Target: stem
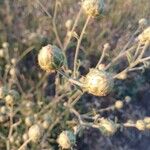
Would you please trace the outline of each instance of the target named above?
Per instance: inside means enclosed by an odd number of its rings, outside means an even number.
[[[146,42],[143,49],[141,53],[137,59],[141,59],[143,56],[148,47],[149,47],[150,43],[149,41],[146,41]]]
[[[126,50],[133,40],[135,35],[138,33],[139,33],[140,29],[139,27],[133,34],[127,43],[119,54],[120,54]]]
[[[82,10],[82,6],[79,11],[79,13],[78,13],[73,26],[71,32],[71,33],[73,33],[78,23],[79,19],[81,15]],[[68,38],[64,45],[63,51],[65,52],[67,50],[68,44],[69,44],[72,37],[72,34],[68,37]]]
[[[68,76],[63,72],[59,70],[57,70],[59,74],[60,74],[66,78],[67,80],[68,78],[68,81],[72,83],[81,87],[84,87],[84,85],[80,82],[76,80],[71,78]]]
[[[27,140],[22,144],[18,150],[22,150],[31,140],[32,139],[29,139]]]
[[[62,49],[62,44],[59,35],[58,35],[58,32],[56,26],[55,20],[56,20],[56,15],[57,15],[57,6],[58,4],[57,4],[57,0],[56,0],[56,4],[55,4],[54,17],[52,17],[52,15],[46,9],[43,5],[39,0],[37,0],[37,2],[50,19],[52,19],[52,24],[53,24],[53,31],[54,31],[56,37],[57,42]],[[53,19],[52,18],[53,18]]]
[[[62,43],[59,36],[56,25],[56,19],[58,6],[57,0],[56,0],[54,14],[52,22],[53,24],[53,29],[56,36],[56,39],[58,43],[62,50],[63,48]]]
[[[131,51],[134,50],[135,46],[132,47],[127,50],[123,52],[118,54],[118,56],[113,59],[106,67],[105,70],[107,70],[110,66],[114,65],[112,64],[114,63],[119,59],[125,55],[126,53]]]
[[[20,62],[29,52],[33,50],[34,47],[32,47],[34,46],[30,47],[23,52],[19,57],[16,63],[16,64]]]
[[[74,63],[74,68],[73,73],[75,79],[76,76],[77,62],[77,60],[79,52],[80,45],[84,34],[89,21],[91,17],[89,15],[85,23],[80,36],[78,40],[78,41],[75,54]]]
[[[100,58],[98,63],[97,63],[96,67],[97,69],[103,60],[105,56],[106,49],[104,48],[102,52],[102,54]]]
[[[10,150],[10,144],[9,140],[12,134],[13,130],[13,104],[10,108],[10,114],[9,112],[10,122],[9,133],[7,138],[6,147],[7,145],[7,150]]]

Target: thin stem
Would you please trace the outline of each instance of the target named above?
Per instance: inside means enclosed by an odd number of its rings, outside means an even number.
[[[8,135],[6,144],[7,150],[10,150],[10,141],[9,140],[13,132],[13,104],[10,108],[10,114],[9,112],[10,121],[9,134]]]
[[[150,57],[146,57],[146,58],[141,59],[138,61],[142,62],[150,60]]]
[[[56,19],[58,7],[58,3],[57,0],[56,0],[55,7],[54,14],[52,22],[53,24],[53,29],[56,36],[56,39],[58,43],[62,50],[63,48],[63,46],[58,33],[56,23]]]
[[[59,70],[57,70],[59,74],[60,74],[66,78],[67,80],[68,78],[68,81],[72,83],[81,87],[85,87],[83,86],[85,85],[80,82],[74,79],[73,79],[65,74],[65,73]]]
[[[54,31],[56,38],[57,42],[61,48],[63,48],[59,35],[58,35],[58,32],[56,27],[56,22],[55,21],[56,20],[56,15],[57,15],[57,7],[58,7],[58,3],[57,3],[57,0],[56,0],[56,4],[55,4],[54,17],[52,17],[52,15],[46,9],[43,5],[39,0],[37,0],[37,2],[50,19],[52,19],[52,24],[53,24],[53,31]],[[52,19],[53,18],[53,19]]]
[[[75,54],[74,63],[74,68],[73,73],[75,79],[76,76],[77,62],[77,60],[79,52],[80,45],[84,34],[87,26],[90,20],[91,16],[88,16],[83,28],[80,36],[78,40]]]
[[[18,64],[28,53],[32,51],[34,47],[32,47],[34,46],[30,47],[23,52],[19,57],[17,60],[16,64]]]
[[[139,43],[137,48],[133,57],[133,58],[132,62],[133,60],[134,62],[137,57],[142,44],[140,43]]]
[[[119,59],[125,55],[126,55],[126,53],[131,51],[134,50],[135,46],[133,46],[127,50],[123,52],[118,54],[118,56],[117,56],[106,66],[105,70],[107,70],[110,66],[114,65],[112,64],[114,63]]]
[[[78,23],[79,19],[81,15],[82,10],[82,6],[79,11],[79,13],[78,13],[73,26],[71,32],[71,33],[74,33],[74,31]],[[69,44],[72,37],[72,34],[68,37],[68,38],[64,45],[63,51],[65,52],[67,50],[68,44]]]
[[[31,140],[32,139],[29,139],[27,140],[20,146],[18,150],[22,150]]]
[[[143,56],[145,52],[148,48],[150,44],[149,40],[148,42],[147,40],[146,42],[143,49],[141,53],[137,59],[141,59]]]
[[[136,34],[139,33],[140,29],[139,27],[133,34],[127,43],[124,47],[119,54],[120,54],[126,50],[133,40]]]
[[[144,66],[140,66],[142,67],[137,67],[129,69],[128,71],[131,71],[129,72],[134,71],[143,70],[144,68]]]
[[[105,56],[106,49],[104,48],[102,52],[102,54],[100,58],[98,63],[97,63],[96,67],[97,69],[103,60]]]

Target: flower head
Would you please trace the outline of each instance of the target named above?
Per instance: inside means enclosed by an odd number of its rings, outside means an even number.
[[[91,69],[89,73],[86,76],[84,82],[86,91],[94,95],[99,96],[105,96],[110,93],[113,87],[114,83],[112,76],[110,74],[103,70],[93,69]]]
[[[82,7],[86,14],[93,17],[96,17],[103,13],[104,9],[104,1],[102,0],[84,0],[82,3]]]
[[[64,56],[62,51],[57,47],[53,45],[50,45],[50,44],[46,46],[41,49],[38,55],[38,62],[41,68],[46,71],[48,72],[52,72],[56,70],[57,69],[58,69],[63,66],[64,62]]]
[[[58,144],[63,148],[61,149],[70,149],[74,144],[75,146],[76,138],[73,132],[71,131],[66,131],[68,130],[64,131],[59,135],[59,136],[57,140]]]

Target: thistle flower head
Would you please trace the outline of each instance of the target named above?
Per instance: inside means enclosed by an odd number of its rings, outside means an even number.
[[[116,133],[118,127],[113,121],[106,119],[102,118],[100,121],[99,125],[99,129],[101,132],[103,134],[107,136],[110,136]]]
[[[70,149],[74,144],[75,146],[76,138],[73,132],[71,131],[63,131],[59,136],[57,140],[58,144],[63,148],[61,149]]]
[[[64,56],[61,50],[57,47],[53,45],[50,45],[50,44],[46,46],[41,49],[38,55],[38,62],[41,68],[46,71],[48,72],[52,72],[62,67],[64,63]]]
[[[144,131],[146,127],[145,124],[146,123],[142,120],[137,120],[136,123],[136,128],[141,131]]]
[[[38,142],[42,135],[42,128],[37,124],[34,125],[29,128],[28,135],[30,139],[34,142]]]
[[[89,73],[86,76],[84,82],[86,91],[94,95],[99,96],[105,96],[110,93],[113,87],[114,83],[112,76],[110,74],[103,70],[93,69],[91,69]]]
[[[144,42],[149,41],[150,43],[150,26],[146,28],[138,37],[138,38],[141,43],[146,43]]]
[[[104,9],[104,1],[102,0],[84,0],[82,3],[82,7],[86,14],[92,17],[96,17],[103,13]]]

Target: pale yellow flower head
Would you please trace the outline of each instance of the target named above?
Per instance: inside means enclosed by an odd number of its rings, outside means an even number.
[[[57,140],[58,144],[63,148],[61,149],[69,149],[73,147],[71,146],[75,145],[76,139],[76,138],[72,131],[63,131],[59,136]]]
[[[142,43],[144,43],[148,41],[150,42],[150,26],[146,28],[138,37],[139,41]]]
[[[105,96],[110,93],[113,87],[114,83],[114,81],[111,75],[105,71],[103,70],[94,69],[90,69],[89,73],[86,76],[84,82],[85,86],[85,90],[90,93],[96,96]]]
[[[64,56],[62,51],[57,47],[53,45],[51,45],[50,44],[46,46],[41,49],[38,55],[38,62],[41,68],[46,71],[48,72],[52,72],[62,67],[64,63]]]
[[[86,14],[92,17],[96,17],[102,14],[104,10],[104,1],[102,0],[84,0],[82,3],[82,7]]]

